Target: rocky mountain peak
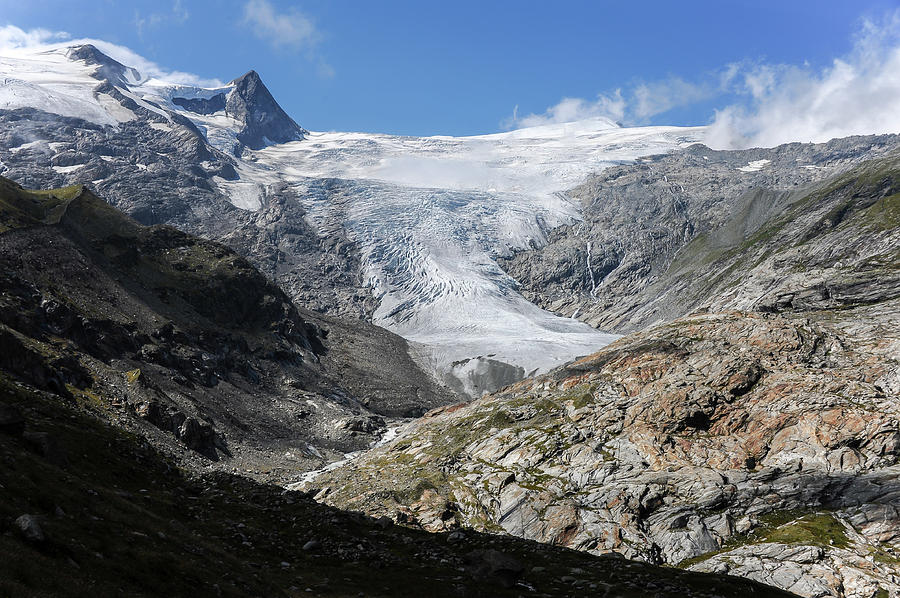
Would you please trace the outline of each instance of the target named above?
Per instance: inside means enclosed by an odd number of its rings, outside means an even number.
[[[68,49],[67,56],[73,60],[81,60],[89,64],[112,66],[122,68],[126,68],[122,64],[100,51],[97,47],[92,44],[82,44],[84,45],[73,46]]]
[[[127,86],[142,79],[140,72],[131,67],[127,67],[101,51],[95,46],[91,44],[85,44],[78,46],[72,46],[67,52],[67,57],[71,60],[82,61],[89,65],[97,65],[93,76],[99,80],[105,80],[116,86]]]
[[[298,125],[279,105],[264,84],[256,71],[252,70],[229,83],[234,87],[226,100],[225,113],[243,123],[244,127],[237,136],[239,141],[245,146],[252,149],[260,149],[272,143],[284,143],[303,139],[308,132]]]
[[[231,85],[240,86],[263,85],[261,78],[257,72],[251,69],[251,70],[230,82]]]

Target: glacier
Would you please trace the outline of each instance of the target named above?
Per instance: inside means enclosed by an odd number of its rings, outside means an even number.
[[[311,218],[320,225],[339,218],[363,251],[370,285],[381,301],[373,321],[415,343],[430,366],[451,386],[471,397],[595,351],[617,338],[573,319],[559,317],[531,304],[518,292],[516,282],[500,269],[494,258],[545,243],[548,230],[580,220],[580,208],[563,193],[604,167],[698,142],[703,130],[671,127],[622,128],[603,118],[489,135],[468,137],[407,137],[358,133],[310,133],[305,141],[272,146],[252,153],[252,170],[246,173],[248,179],[288,183],[304,198]],[[322,192],[322,179],[330,181],[327,193]]]
[[[235,181],[216,178],[214,182],[235,207],[257,211],[265,200],[265,190],[274,185],[291,187],[301,199],[311,224],[319,230],[339,224],[361,250],[367,285],[379,301],[373,322],[406,338],[421,362],[455,390],[473,397],[533,374],[540,373],[598,349],[617,338],[573,319],[560,317],[532,305],[517,291],[517,283],[498,266],[495,258],[544,244],[551,228],[580,221],[580,208],[564,192],[606,167],[702,142],[705,127],[622,127],[604,117],[469,137],[418,137],[368,133],[308,132],[305,139],[237,152]],[[30,106],[111,127],[134,118],[133,113],[104,93],[96,93],[90,65],[69,57],[66,43],[29,49],[0,50],[0,109]],[[199,115],[172,101],[177,98],[208,98],[232,92],[229,85],[204,88],[154,77],[144,79],[132,68],[115,86],[123,96],[168,119],[169,124],[153,123],[155,127],[178,126],[169,116],[176,113],[192,121],[213,147],[232,154],[241,124],[223,111]]]

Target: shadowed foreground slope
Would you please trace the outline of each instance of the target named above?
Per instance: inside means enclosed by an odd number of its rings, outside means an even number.
[[[0,178],[0,342],[4,350],[0,365],[24,381],[85,400],[113,422],[134,429],[201,465],[216,461],[270,479],[321,466],[325,458],[366,447],[385,430],[384,417],[420,414],[453,398],[414,364],[403,339],[365,324],[345,323],[301,310],[275,285],[248,262],[223,245],[192,236],[167,226],[143,227],[80,186],[45,192],[31,192]]]

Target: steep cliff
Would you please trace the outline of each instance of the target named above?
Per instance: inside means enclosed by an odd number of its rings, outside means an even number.
[[[898,136],[841,138],[824,144],[791,144],[772,149],[713,151],[701,146],[606,170],[569,193],[583,204],[584,222],[554,230],[546,247],[519,253],[501,264],[521,285],[525,296],[546,308],[610,331],[629,332],[653,323],[668,321],[700,307],[750,309],[765,309],[776,304],[799,306],[816,300],[818,306],[836,306],[852,284],[850,280],[858,267],[868,271],[893,258],[897,241],[895,225],[875,222],[891,218],[897,198]],[[896,293],[896,270],[886,267],[884,278],[866,275],[872,292]],[[834,286],[835,296],[829,300],[829,285]],[[864,299],[845,297],[851,303]]]

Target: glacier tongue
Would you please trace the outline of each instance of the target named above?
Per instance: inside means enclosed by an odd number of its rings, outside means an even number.
[[[699,141],[703,129],[666,127],[619,128],[606,121],[589,121],[508,133],[464,138],[438,137],[422,138],[352,133],[310,133],[306,141],[272,146],[253,154],[253,168],[242,172],[248,177],[288,183],[295,188],[317,227],[340,222],[362,250],[370,286],[381,301],[374,321],[413,342],[429,365],[451,386],[473,397],[594,351],[617,338],[575,320],[558,317],[531,304],[518,293],[515,282],[500,269],[493,258],[530,246],[543,244],[548,229],[580,220],[579,209],[561,193],[603,167]]]

